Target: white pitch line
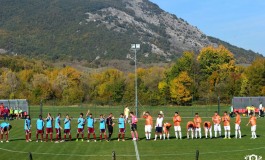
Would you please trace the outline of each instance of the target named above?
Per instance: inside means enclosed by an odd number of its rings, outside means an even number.
[[[139,152],[138,149],[136,141],[134,141],[133,140],[135,149],[136,155],[136,159],[139,160],[140,160]]]

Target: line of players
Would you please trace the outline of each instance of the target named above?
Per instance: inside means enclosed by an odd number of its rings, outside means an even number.
[[[54,120],[49,112],[47,116],[44,120],[40,114],[39,119],[38,117],[36,124],[36,142],[45,141],[43,136],[45,123],[46,125],[46,135],[45,142],[47,142],[50,134],[50,141],[53,142],[53,120],[54,122],[54,127],[56,132],[56,136],[55,143],[63,142],[66,140],[67,134],[70,142],[72,140],[71,129],[71,119],[68,114],[63,121],[64,127],[64,138],[61,137],[61,130],[63,129],[61,125],[61,116],[60,112]],[[77,128],[76,141],[79,141],[79,136],[81,136],[81,141],[84,141],[84,127],[87,123],[87,142],[90,142],[90,137],[92,133],[93,139],[96,143],[96,136],[94,126],[96,120],[88,109],[85,119],[83,113],[80,113],[79,117],[77,121]],[[130,125],[132,140],[138,140],[137,124],[138,120],[134,113],[130,111],[130,118],[121,113],[118,119],[119,134],[118,132],[118,141],[125,141],[124,137],[125,137],[126,122],[128,122]],[[214,130],[214,136],[217,137],[219,132],[219,137],[221,137],[221,122],[223,122],[225,133],[224,139],[231,139],[230,134],[230,118],[225,111],[221,118],[216,111],[212,119]],[[113,133],[113,128],[115,124],[113,116],[111,112],[106,119],[102,114],[99,118],[100,140],[103,140],[103,135],[105,140],[109,142]],[[193,121],[188,121],[186,126],[187,132],[187,139],[192,138],[202,138],[201,129],[202,120],[198,113],[196,113]],[[162,139],[163,134],[163,139],[170,138],[169,131],[172,125],[167,122],[163,123],[163,113],[159,113],[156,120],[155,129],[155,142],[158,138]],[[144,112],[143,117],[145,120],[145,132],[146,140],[150,140],[153,126],[153,119],[149,112]],[[173,118],[174,128],[176,139],[182,139],[181,124],[181,117],[176,111]],[[0,124],[0,140],[3,144],[4,135],[6,135],[6,142],[8,142],[8,135],[9,131],[12,127],[8,122],[4,122]],[[31,142],[31,120],[28,115],[25,120],[24,126],[26,142]],[[241,138],[241,134],[240,127],[241,120],[240,116],[238,112],[236,112],[235,125],[235,138]],[[251,114],[249,121],[247,125],[251,124],[252,139],[257,138],[256,133],[256,117]],[[205,138],[212,138],[212,123],[209,121],[205,121],[203,125],[205,133]],[[107,137],[106,130],[108,128],[108,135]]]
[[[231,139],[231,137],[230,118],[226,111],[225,113],[224,111],[223,117],[219,116],[217,112],[215,112],[212,118],[212,123],[209,121],[204,121],[206,122],[202,123],[202,120],[198,113],[195,113],[195,117],[194,117],[193,121],[188,121],[186,127],[187,135],[187,139],[200,138],[202,138],[201,125],[203,125],[203,126],[205,133],[205,138],[213,138],[212,133],[212,125],[213,122],[214,133],[214,137],[217,138],[219,133],[219,137],[222,138],[221,129],[221,122],[223,122],[224,128],[224,139]],[[163,139],[169,139],[170,135],[169,134],[169,130],[172,125],[171,124],[167,122],[163,123],[163,113],[159,113],[156,121],[155,128],[155,136],[154,140],[156,141],[159,134],[161,140],[163,134]],[[153,120],[149,112],[144,112],[142,117],[146,119],[145,125],[145,135],[147,140],[151,140],[152,125],[153,127]],[[182,119],[181,121],[181,116],[176,111],[173,119],[175,135],[176,139],[182,139],[181,125]],[[255,139],[257,138],[256,133],[256,117],[251,112],[250,116],[249,121],[247,125],[251,124],[251,135],[252,133],[251,139]],[[235,136],[236,140],[237,138],[241,139],[241,129],[240,131],[241,118],[238,112],[235,112],[236,116],[235,121]]]

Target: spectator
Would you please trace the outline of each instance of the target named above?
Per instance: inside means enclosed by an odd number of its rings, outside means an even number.
[[[23,111],[20,107],[18,110],[19,116],[19,118],[22,118],[22,115]]]
[[[0,105],[0,117],[4,116],[3,115],[4,108],[4,104],[2,102]]]
[[[12,120],[14,115],[14,111],[12,107],[11,107],[9,111],[9,120]]]
[[[16,118],[17,120],[19,116],[19,111],[17,107],[16,109],[15,107],[14,114]]]
[[[260,102],[259,109],[259,117],[262,117],[263,115],[263,109],[262,102]]]
[[[4,120],[6,121],[6,118],[7,120],[9,115],[9,111],[8,107],[5,107],[3,111]]]

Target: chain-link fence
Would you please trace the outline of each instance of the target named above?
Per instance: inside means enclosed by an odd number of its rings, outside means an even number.
[[[99,117],[100,114],[108,115],[109,113],[113,113],[114,116],[117,117],[122,113],[124,113],[124,108],[127,106],[129,110],[135,112],[136,110],[135,104],[117,105],[94,105],[82,103],[75,105],[62,105],[64,106],[54,105],[49,103],[41,102],[40,105],[32,105],[30,108],[30,113],[31,117],[38,117],[39,113],[45,116],[50,112],[55,117],[59,112],[63,115],[68,114],[73,117],[78,117],[80,113],[86,114],[88,109],[95,117]],[[163,111],[165,117],[172,117],[176,111],[183,117],[193,117],[195,113],[199,113],[200,117],[211,117],[215,111],[219,111],[220,114],[225,111],[229,112],[231,104],[224,104],[217,100],[217,103],[213,103],[211,104],[207,103],[203,104],[195,104],[187,106],[166,105],[160,106],[144,105],[140,102],[138,102],[138,117],[141,117],[143,112],[149,111],[154,117],[161,111]]]

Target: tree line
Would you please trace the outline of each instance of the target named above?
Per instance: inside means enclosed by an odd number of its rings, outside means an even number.
[[[223,46],[214,47],[210,46],[202,49],[197,56],[192,52],[184,52],[182,56],[169,66],[163,67],[137,68],[138,97],[141,104],[152,105],[189,105],[201,99],[206,99],[216,101],[218,96],[224,102],[230,103],[232,96],[265,96],[265,58],[258,58],[248,66],[235,65],[235,59],[232,53]],[[78,70],[72,67],[66,66],[62,68],[54,67],[42,61],[36,60],[31,60],[21,57],[0,55],[0,95],[1,99],[17,99],[21,98],[29,100],[31,104],[38,104],[42,100],[55,103],[59,105],[85,103],[98,104],[103,105],[134,104],[135,100],[135,72],[127,73],[113,68],[109,68],[99,72],[86,73]]]

